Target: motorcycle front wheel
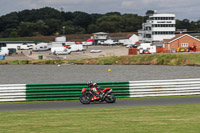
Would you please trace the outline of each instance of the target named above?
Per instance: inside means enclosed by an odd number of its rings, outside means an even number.
[[[108,94],[105,99],[106,102],[109,103],[114,103],[116,100],[115,96],[112,94]]]
[[[90,96],[91,98],[90,94],[82,94],[80,97],[80,102],[83,104],[90,104],[91,100]]]

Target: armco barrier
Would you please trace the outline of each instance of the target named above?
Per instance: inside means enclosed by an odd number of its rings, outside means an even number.
[[[169,96],[188,95],[199,95],[200,93],[200,79],[175,79],[171,80],[158,80],[140,81],[130,81],[129,87],[130,86],[129,91],[130,89],[130,97],[139,97],[158,96]]]
[[[0,101],[3,101],[1,102],[6,101],[26,101],[26,84],[3,84],[5,85],[0,85]]]
[[[199,95],[200,93],[200,79],[174,79],[172,80],[150,80],[142,81],[108,82],[101,82],[97,83],[100,87],[105,88],[109,87],[113,89],[113,94],[117,97],[139,97],[160,96],[164,96],[187,95]],[[87,83],[61,83],[59,84],[16,84],[0,85],[0,101],[26,101],[49,100],[60,100],[75,99],[79,99],[80,94],[81,96],[81,91],[83,87],[87,87]]]
[[[62,84],[27,84],[26,95],[27,101],[38,100],[60,100],[75,99],[79,99],[80,95],[81,95],[81,91],[83,87],[87,88],[87,84],[85,83],[64,83]],[[107,88],[108,87],[113,89],[113,93],[114,93],[116,97],[130,97],[129,94],[129,82],[100,82],[102,83],[97,83],[100,87],[105,88]]]

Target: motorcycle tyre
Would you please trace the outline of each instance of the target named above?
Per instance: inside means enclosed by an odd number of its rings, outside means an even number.
[[[91,98],[90,98],[91,96],[88,95],[88,94],[83,94],[80,96],[80,99],[79,99],[82,104],[90,104],[91,101]],[[87,101],[86,100],[83,100],[83,98],[86,98],[87,99]],[[85,97],[88,97],[88,98]],[[88,95],[88,96],[87,96]]]
[[[108,94],[105,99],[106,102],[109,103],[114,103],[116,100],[115,96],[112,94]],[[109,97],[113,98],[111,99],[111,101]]]

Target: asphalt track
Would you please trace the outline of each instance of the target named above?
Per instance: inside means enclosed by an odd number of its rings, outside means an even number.
[[[188,104],[200,104],[200,97],[179,97],[175,98],[165,98],[147,99],[137,99],[121,100],[117,100],[116,103],[111,104],[105,103],[93,103],[85,105],[81,104],[79,101],[71,102],[58,102],[40,103],[28,103],[10,104],[0,104],[0,111],[12,111],[31,110],[42,110],[61,109],[72,109],[91,108],[96,108],[115,107],[124,107],[141,106],[145,106],[164,105],[169,105]]]

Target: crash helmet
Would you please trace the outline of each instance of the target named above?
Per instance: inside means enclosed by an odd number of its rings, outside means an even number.
[[[93,82],[92,81],[88,81],[87,85],[88,85],[89,88],[93,87]]]

